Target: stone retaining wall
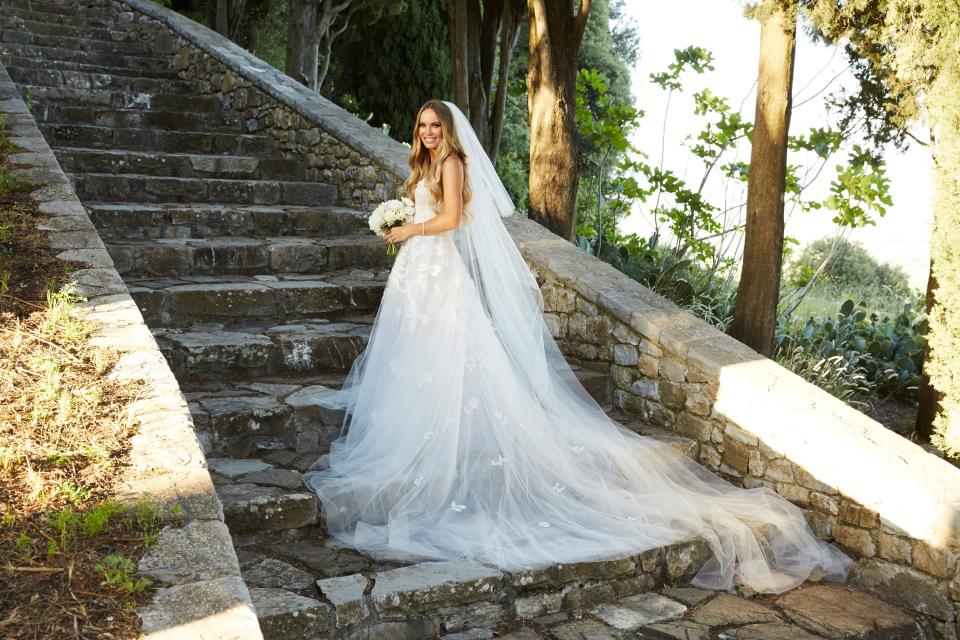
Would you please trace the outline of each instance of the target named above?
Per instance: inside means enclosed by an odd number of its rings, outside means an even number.
[[[857,558],[850,580],[885,599],[940,620],[942,635],[953,638],[960,587],[957,569],[960,548],[960,470],[917,447],[824,392],[683,311],[626,276],[518,215],[505,222],[542,287],[547,321],[567,356],[612,376],[618,408],[698,440],[701,463],[732,481],[747,487],[768,486],[808,511],[811,524],[820,537],[837,542]],[[175,59],[183,77],[200,80],[253,131],[270,130],[278,141],[281,153],[306,160],[316,179],[337,183],[344,204],[369,205],[391,196],[406,175],[405,148],[211,31],[146,0],[110,0],[135,11],[131,24]],[[172,39],[163,24],[176,34]],[[337,161],[322,161],[329,154]]]
[[[140,573],[168,586],[157,591],[152,602],[140,610],[145,638],[189,638],[263,640],[249,594],[240,574],[236,554],[183,397],[175,379],[88,216],[5,69],[0,64],[0,114],[4,115],[11,141],[25,150],[11,157],[11,162],[32,178],[37,187],[30,195],[45,218],[39,225],[60,259],[87,265],[70,273],[77,294],[87,300],[78,305],[85,317],[100,324],[93,336],[94,343],[122,354],[110,376],[123,380],[144,382],[146,391],[130,408],[130,418],[138,428],[131,442],[130,466],[124,469],[118,501],[134,505],[148,497],[161,503],[168,524],[140,562]]]
[[[134,10],[127,28],[136,33],[138,40],[151,43],[153,51],[173,57],[173,65],[183,79],[199,82],[206,94],[217,97],[227,113],[232,113],[248,133],[269,133],[277,142],[277,155],[304,162],[307,180],[336,185],[341,205],[370,210],[384,200],[394,197],[407,172],[406,149],[387,136],[318,94],[311,92],[284,74],[218,34],[172,11],[145,0],[109,0],[112,7],[122,11]]]

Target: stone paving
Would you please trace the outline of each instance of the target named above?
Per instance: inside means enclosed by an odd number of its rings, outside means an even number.
[[[4,0],[0,55],[23,93],[30,96],[37,121],[74,185],[186,396],[245,581],[267,640],[481,638],[575,640],[616,638],[782,640],[815,638],[955,638],[946,625],[921,626],[901,610],[843,585],[809,585],[777,597],[751,597],[683,588],[707,556],[703,542],[695,540],[625,558],[509,573],[467,563],[393,563],[371,559],[326,537],[317,500],[302,484],[302,474],[322,458],[339,431],[342,413],[325,405],[366,342],[392,259],[364,225],[365,213],[344,204],[356,204],[355,192],[381,192],[383,185],[327,184],[323,157],[304,162],[281,155],[276,131],[258,132],[258,119],[222,107],[237,98],[236,79],[204,62],[204,79],[192,79],[200,53],[173,38],[158,21],[135,15],[117,0],[89,0],[81,9],[57,0]],[[665,441],[696,460],[701,455],[699,442],[616,412],[610,373],[581,366],[576,373],[591,394],[628,428]],[[202,530],[173,533],[173,547],[195,554]],[[247,87],[242,95],[266,112],[272,109],[258,89]],[[339,146],[330,147],[337,165],[353,157]],[[208,89],[215,75],[223,89],[213,96]]]

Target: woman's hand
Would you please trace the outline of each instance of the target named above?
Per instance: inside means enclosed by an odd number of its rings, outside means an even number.
[[[384,238],[387,242],[394,243],[398,243],[402,242],[411,236],[416,234],[415,233],[412,225],[401,225],[388,230],[384,233]]]

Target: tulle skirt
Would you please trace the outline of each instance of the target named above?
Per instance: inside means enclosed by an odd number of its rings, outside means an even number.
[[[761,592],[779,592],[802,583],[816,568],[829,578],[843,579],[851,560],[813,535],[800,509],[765,488],[743,489],[729,484],[662,442],[637,435],[612,421],[563,364],[556,362],[533,374],[512,362],[500,343],[450,234],[410,238],[399,250],[367,346],[350,371],[340,396],[346,410],[345,433],[330,447],[329,468],[308,473],[305,479],[321,500],[329,534],[377,558],[408,560],[467,559],[509,571],[621,557],[700,536],[714,553],[692,581],[697,586],[726,590],[739,582]]]

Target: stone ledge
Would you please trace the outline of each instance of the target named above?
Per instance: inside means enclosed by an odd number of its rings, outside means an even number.
[[[62,249],[59,259],[85,263],[89,267],[72,272],[77,293],[87,299],[77,306],[83,316],[102,325],[94,334],[95,343],[122,353],[110,375],[116,379],[144,381],[147,391],[130,408],[130,417],[139,428],[131,443],[131,463],[123,472],[117,497],[121,502],[136,503],[148,496],[160,502],[164,517],[187,520],[185,526],[164,528],[156,544],[141,558],[140,572],[172,585],[157,592],[152,602],[137,611],[143,621],[142,635],[148,639],[217,638],[236,640],[263,640],[247,588],[240,576],[236,555],[223,518],[223,510],[208,473],[187,406],[174,377],[84,209],[4,68],[0,63],[0,114],[14,114],[6,122],[12,141],[30,150],[14,156],[22,171],[32,176],[38,187],[29,195],[49,218],[38,226],[49,233],[51,248]]]

